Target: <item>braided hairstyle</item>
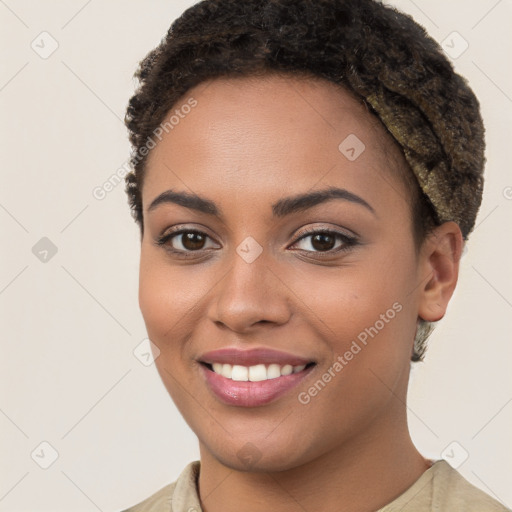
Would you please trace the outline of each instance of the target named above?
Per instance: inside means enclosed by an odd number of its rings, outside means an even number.
[[[139,84],[128,105],[125,117],[132,149],[130,162],[132,169],[125,178],[129,207],[143,237],[142,187],[149,150],[156,145],[155,135],[168,114],[187,91],[204,81],[218,77],[253,76],[275,73],[325,79],[344,87],[381,121],[400,148],[408,165],[405,171],[396,170],[409,191],[414,238],[417,250],[433,227],[449,220],[457,221],[465,241],[473,228],[482,197],[484,158],[484,129],[477,100],[464,78],[458,75],[438,44],[409,16],[375,0],[202,0],[185,11],[170,27],[165,37],[140,63],[135,74]],[[422,361],[426,348],[426,341],[435,324],[419,319],[411,360]]]

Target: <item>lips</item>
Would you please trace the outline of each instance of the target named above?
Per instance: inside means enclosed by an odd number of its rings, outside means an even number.
[[[226,404],[245,407],[254,407],[267,404],[275,400],[290,390],[306,377],[315,365],[315,361],[291,354],[270,349],[259,348],[247,350],[231,349],[223,349],[205,353],[198,359],[207,385],[216,397]]]
[[[197,358],[201,362],[210,364],[217,363],[223,363],[234,365],[251,366],[259,364],[271,364],[288,365],[295,366],[306,365],[314,361],[295,355],[271,349],[259,348],[244,350],[226,348],[208,352]]]

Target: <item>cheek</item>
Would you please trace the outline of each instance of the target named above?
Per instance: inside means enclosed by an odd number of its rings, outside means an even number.
[[[315,314],[315,323],[318,327],[324,346],[328,348],[317,378],[330,383],[324,388],[322,384],[299,390],[303,393],[299,398],[300,404],[308,404],[313,417],[320,418],[329,414],[335,424],[352,428],[355,421],[368,421],[387,406],[395,395],[402,396],[414,337],[415,315],[414,308],[410,306],[407,296],[410,292],[413,267],[403,259],[396,258],[394,264],[375,259],[368,263],[335,269],[330,276],[318,274],[315,284],[315,291],[309,290],[305,284],[294,283],[301,288],[297,295],[307,298],[306,303]]]
[[[360,397],[366,387],[373,389],[376,377],[367,369],[371,369],[391,386],[404,368],[408,368],[417,316],[412,291],[416,285],[414,257],[408,252],[391,245],[367,260],[362,257],[354,264],[332,269],[328,272],[320,267],[310,273],[307,279],[294,280],[293,288],[297,295],[303,299],[306,306],[303,310],[310,317],[310,325],[314,324],[325,349],[326,359],[322,361],[324,367],[332,366],[339,355],[343,357],[343,370],[335,373],[343,377],[337,381],[344,381],[343,388],[352,390],[352,396]]]
[[[292,288],[298,297],[302,298],[304,314],[312,319],[329,339],[335,335],[338,340],[346,340],[378,322],[378,327],[382,327],[381,315],[385,316],[386,326],[391,325],[391,321],[400,320],[396,310],[406,311],[407,296],[414,286],[413,271],[405,261],[398,261],[393,265],[370,261],[366,263],[331,269],[330,273],[320,267],[310,270],[307,279],[293,280]]]
[[[171,348],[171,339],[176,339],[176,333],[187,318],[187,314],[191,311],[198,300],[198,294],[193,283],[193,279],[178,267],[174,267],[166,263],[164,258],[157,254],[153,248],[143,248],[141,252],[139,278],[139,306],[145,322],[149,337],[162,351]]]
[[[187,399],[187,394],[183,391],[186,386],[190,369],[190,358],[185,358],[183,353],[192,320],[191,316],[198,301],[198,293],[194,291],[193,280],[182,268],[169,265],[161,255],[155,253],[154,248],[143,248],[141,252],[139,276],[139,305],[145,324],[149,339],[157,346],[160,352],[155,361],[155,365],[162,380],[168,392],[182,414],[186,415],[187,408],[191,405]]]
[[[169,311],[168,283],[162,275],[163,273],[160,265],[151,258],[143,248],[141,255],[139,275],[139,306],[142,314],[151,340],[160,347],[163,335],[168,328],[172,325],[171,320],[168,315],[172,314],[172,310]]]

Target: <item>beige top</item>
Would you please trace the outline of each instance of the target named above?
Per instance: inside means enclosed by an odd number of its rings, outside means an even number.
[[[444,460],[435,460],[432,466],[423,473],[416,482],[402,494],[390,503],[376,512],[505,512],[510,510],[494,499],[470,483]],[[194,461],[187,465],[176,481],[163,488],[145,500],[122,512],[202,512],[197,485],[200,466],[200,461]]]

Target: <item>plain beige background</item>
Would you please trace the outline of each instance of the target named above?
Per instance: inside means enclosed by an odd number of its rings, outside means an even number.
[[[165,392],[154,366],[141,363],[146,333],[137,302],[139,233],[129,214],[123,183],[115,187],[100,200],[92,193],[127,163],[130,150],[122,118],[134,85],[132,77],[138,61],[163,38],[171,22],[194,1],[49,0],[45,2],[2,0],[0,4],[0,82],[1,148],[0,223],[1,228],[0,295],[2,346],[0,365],[0,511],[116,511],[142,500],[174,479],[188,462],[198,458],[197,442]],[[487,130],[487,158],[485,195],[476,227],[462,261],[459,284],[445,319],[440,322],[432,338],[425,362],[413,369],[408,408],[411,432],[418,447],[429,458],[448,458],[468,480],[511,507],[512,451],[510,437],[512,422],[512,385],[510,377],[512,314],[512,248],[510,223],[512,216],[512,176],[510,164],[510,138],[512,114],[512,82],[510,69],[512,0],[451,1],[399,0],[390,3],[413,15],[450,53],[457,70],[467,78],[481,102]]]

